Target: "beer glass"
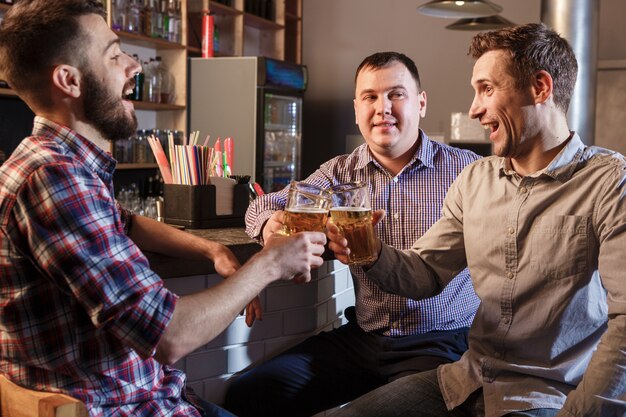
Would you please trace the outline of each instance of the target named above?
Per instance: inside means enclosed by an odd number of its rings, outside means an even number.
[[[330,204],[330,192],[313,185],[302,182],[292,181],[290,185],[287,202],[285,210],[285,217],[281,233],[288,236],[294,233],[305,231],[317,231],[324,232]]]
[[[367,184],[360,182],[351,182],[330,187],[332,204],[330,211],[332,221],[338,228],[347,241],[350,249],[349,264],[354,265],[370,263],[376,259],[376,250],[374,229],[372,223],[372,212],[370,203],[369,192]]]

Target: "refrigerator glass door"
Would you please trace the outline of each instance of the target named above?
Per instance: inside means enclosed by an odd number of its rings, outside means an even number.
[[[301,124],[302,98],[278,94],[264,93],[264,142],[265,140],[263,171],[263,189],[267,192],[277,191],[285,187],[292,180],[300,179]]]

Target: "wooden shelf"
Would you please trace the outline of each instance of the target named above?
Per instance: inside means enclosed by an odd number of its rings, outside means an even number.
[[[11,97],[18,97],[15,91],[9,88],[0,88],[0,96]]]
[[[248,26],[263,30],[279,30],[284,29],[284,26],[277,23],[273,21],[248,13],[244,13],[244,25]]]
[[[135,110],[140,110],[163,111],[181,111],[186,109],[186,106],[182,105],[169,104],[157,103],[142,101],[133,101],[134,106]]]
[[[122,31],[116,31],[121,40],[130,44],[142,47],[152,48],[159,49],[186,49],[185,45],[178,43],[171,42],[164,39],[154,38],[143,35]]]
[[[301,17],[300,17],[295,14],[286,11],[285,14],[285,19],[296,20],[301,20]]]
[[[242,11],[226,5],[219,3],[215,1],[210,1],[210,12],[218,15],[229,16],[235,16],[240,15],[243,13]]]
[[[198,47],[191,46],[187,46],[187,51],[190,53],[201,55],[202,51],[202,48]]]
[[[116,166],[116,170],[129,170],[150,169],[158,169],[158,165],[155,163],[121,163]]]

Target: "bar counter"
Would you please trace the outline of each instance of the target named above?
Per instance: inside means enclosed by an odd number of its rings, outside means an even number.
[[[322,266],[311,271],[311,281],[303,286],[289,281],[278,281],[271,284],[259,294],[263,311],[263,321],[257,321],[251,329],[245,324],[245,316],[237,316],[227,329],[209,343],[186,356],[173,366],[187,373],[187,383],[204,399],[219,404],[223,403],[224,395],[231,376],[247,367],[266,360],[322,330],[329,330],[347,322],[342,312],[349,306],[354,305],[354,293],[352,279],[348,267],[333,259],[331,254],[325,254],[326,261]],[[180,296],[193,294],[219,284],[223,279],[215,270],[211,261],[192,261],[146,252],[152,269],[162,277],[166,288]],[[185,231],[199,237],[221,243],[228,247],[242,264],[263,248],[245,233],[244,227],[206,229],[185,229]]]
[[[261,250],[262,246],[248,236],[245,232],[243,227],[235,227],[231,228],[199,229],[185,229],[185,231],[199,237],[217,242],[223,244],[228,247],[242,264],[246,262],[254,254]],[[213,274],[216,272],[212,263],[205,261],[183,260],[179,258],[152,253],[146,253],[152,269],[156,272],[163,278],[174,278],[197,275],[204,275]]]

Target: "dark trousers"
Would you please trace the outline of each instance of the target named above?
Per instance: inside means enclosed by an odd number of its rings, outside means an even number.
[[[347,402],[402,376],[433,369],[442,364],[458,360],[467,348],[467,328],[394,338],[382,336],[364,331],[353,321],[330,332],[324,332],[312,337],[274,358],[238,376],[230,386],[226,396],[225,408],[240,417],[255,416],[290,417],[309,416]],[[353,311],[346,311],[346,316],[353,317]]]

